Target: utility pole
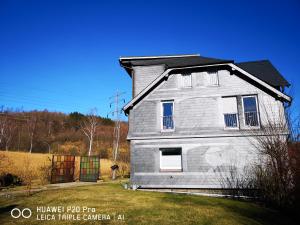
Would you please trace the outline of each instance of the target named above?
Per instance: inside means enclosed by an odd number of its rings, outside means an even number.
[[[109,115],[111,114],[115,122],[113,137],[113,164],[111,168],[112,170],[112,179],[114,180],[116,177],[116,171],[118,170],[117,159],[119,147],[120,131],[120,124],[121,124],[120,120],[120,116],[122,113],[122,108],[120,108],[120,102],[121,100],[124,104],[125,103],[125,99],[121,97],[121,96],[125,94],[125,92],[121,92],[117,91],[115,95],[111,97],[110,98],[110,108],[114,107],[114,109],[107,114]]]

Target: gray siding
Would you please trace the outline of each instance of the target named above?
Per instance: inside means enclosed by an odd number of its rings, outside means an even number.
[[[165,71],[165,66],[161,65],[156,65],[154,66],[139,66],[133,67],[133,97],[137,95],[138,94],[153,81],[160,75]]]
[[[194,80],[201,79],[201,73],[193,73],[193,88],[180,88],[178,82],[180,74],[174,74],[170,76],[168,80],[163,82],[154,90],[133,108],[129,113],[133,115],[129,118],[130,128],[128,138],[133,139],[136,137],[159,136],[198,135],[208,135],[212,134],[219,135],[232,135],[245,134],[244,118],[243,114],[241,98],[242,95],[257,95],[258,99],[260,120],[264,124],[271,111],[275,121],[279,119],[279,114],[283,114],[284,111],[282,103],[255,86],[235,75],[230,75],[229,71],[221,70],[219,73],[219,86],[204,86],[194,82]],[[239,114],[240,130],[224,130],[224,121],[222,109],[222,96],[238,96],[238,109]],[[161,133],[161,101],[174,99],[174,111],[175,131],[170,133]]]
[[[132,156],[131,161],[132,167],[131,182],[142,187],[173,188],[171,187],[184,188],[222,188],[222,180],[228,173],[230,168],[234,167],[241,172],[246,168],[252,165],[251,162],[257,161],[256,156],[256,151],[252,143],[255,139],[244,137],[237,137],[233,138],[225,137],[223,138],[212,138],[178,139],[154,141],[132,141],[131,152]],[[159,172],[160,165],[159,152],[159,148],[164,148],[167,147],[182,147],[182,158],[183,172]]]
[[[241,95],[256,95],[258,99],[260,120],[263,125],[269,117],[277,121],[282,118],[284,110],[282,103],[258,88],[226,70],[220,70],[219,75],[219,86],[205,86],[203,79],[205,72],[192,74],[192,88],[180,88],[180,74],[174,74],[169,76],[168,80],[164,81],[141,101],[129,111],[129,130],[128,137],[130,141],[131,155],[131,182],[146,188],[221,188],[222,179],[228,175],[229,168],[233,167],[241,172],[258,160],[254,145],[255,139],[252,132],[245,128],[244,123],[243,109]],[[160,172],[160,149],[168,147],[180,147],[182,151],[182,172]],[[226,96],[238,96],[237,101],[240,126],[240,130],[225,130],[222,106],[222,98]],[[164,68],[160,66],[153,66],[149,67],[135,67],[134,93],[137,94],[159,75],[163,72]],[[171,132],[161,132],[161,100],[174,100],[174,116],[175,130]]]

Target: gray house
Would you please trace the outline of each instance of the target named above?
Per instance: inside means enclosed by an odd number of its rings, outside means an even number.
[[[128,139],[131,151],[131,182],[142,188],[221,188],[220,178],[233,166],[236,170],[243,172],[245,168],[258,160],[256,150],[252,143],[261,128],[271,119],[276,123],[284,119],[284,105],[291,103],[291,98],[284,93],[284,88],[290,85],[268,60],[238,63],[231,60],[227,60],[203,57],[199,55],[170,55],[168,56],[124,57],[119,58],[120,65],[126,70],[132,80],[132,100],[122,108],[129,117],[129,126]]]

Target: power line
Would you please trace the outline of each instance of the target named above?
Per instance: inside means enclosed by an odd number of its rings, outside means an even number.
[[[113,174],[112,179],[115,179],[116,174],[116,170],[118,167],[116,164],[118,153],[119,146],[120,132],[120,124],[121,124],[120,120],[120,116],[122,113],[122,108],[118,107],[120,106],[120,101],[123,101],[125,104],[125,99],[121,97],[121,96],[125,94],[125,92],[121,92],[117,91],[115,95],[110,97],[110,108],[114,107],[114,109],[107,114],[109,115],[110,113],[113,117],[115,122],[113,138],[113,159],[114,165],[112,166]]]

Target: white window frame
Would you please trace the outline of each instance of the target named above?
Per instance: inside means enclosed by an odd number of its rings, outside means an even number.
[[[169,147],[167,148],[160,148],[159,150],[160,154],[159,152],[160,156],[160,164],[159,166],[160,172],[183,172],[182,157],[182,148],[180,147]],[[179,168],[167,168],[162,167],[162,156],[163,158],[162,154],[163,150],[167,150],[168,149],[180,149],[181,155],[180,153],[181,163],[181,167]]]
[[[181,87],[184,88],[192,88],[192,73],[181,73],[180,76]],[[183,85],[185,84],[184,79],[185,76],[189,76],[190,82],[189,81],[190,85],[188,86]]]
[[[260,127],[260,118],[259,111],[258,102],[257,95],[245,95],[247,96],[242,96],[242,106],[243,114],[244,122],[244,126],[249,129],[259,129]],[[256,106],[257,118],[258,122],[258,126],[252,126],[246,125],[246,120],[244,106],[244,98],[248,98],[246,97],[250,98],[248,97],[253,97],[255,98]]]
[[[174,120],[175,105],[174,100],[168,100],[164,101],[161,101],[161,108],[160,106],[161,110],[160,109],[161,113],[160,120],[161,128],[161,132],[174,132],[175,130],[175,118]],[[165,103],[172,103],[173,105],[172,117],[173,121],[173,128],[171,129],[164,129],[163,124],[163,115],[164,111],[163,104]]]
[[[225,114],[229,114],[227,113],[222,112],[223,117],[224,129],[225,130],[239,130],[240,128],[239,121],[239,117],[238,106],[236,111],[237,123],[237,127],[227,127],[225,121]],[[222,96],[222,100],[224,98],[235,98],[236,100],[236,106],[237,104],[237,96],[224,96],[223,98]]]
[[[206,80],[207,86],[219,86],[219,75],[218,71],[208,71],[207,74],[207,82]],[[210,79],[211,74],[216,74],[216,76],[217,84],[212,84],[210,83],[211,79],[211,77]]]

